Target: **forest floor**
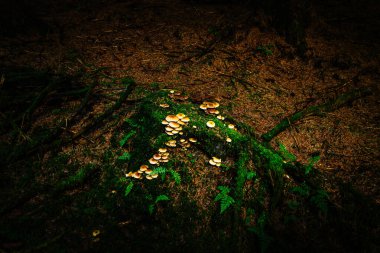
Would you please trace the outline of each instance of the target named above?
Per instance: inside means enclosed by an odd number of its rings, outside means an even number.
[[[294,228],[299,230],[295,238],[285,237],[291,245],[283,251],[308,250],[312,252],[346,252],[351,249],[373,252],[379,249],[378,241],[367,238],[378,238],[379,226],[366,219],[373,218],[377,222],[380,202],[379,84],[380,80],[380,8],[370,1],[343,5],[338,1],[318,5],[313,11],[312,21],[306,36],[308,49],[304,58],[298,57],[294,48],[285,41],[284,37],[269,28],[263,15],[256,14],[244,4],[197,4],[191,1],[74,1],[66,0],[53,4],[43,1],[15,14],[7,32],[0,40],[0,106],[1,204],[0,250],[5,252],[54,251],[118,250],[122,248],[138,251],[162,249],[172,251],[177,247],[190,251],[185,245],[193,233],[198,237],[207,224],[213,224],[213,216],[199,220],[206,223],[187,228],[185,224],[195,222],[185,214],[172,214],[181,225],[174,226],[175,222],[158,221],[170,204],[161,207],[155,219],[146,214],[126,213],[115,210],[124,206],[124,190],[118,186],[109,188],[102,184],[110,174],[123,178],[126,168],[114,161],[123,151],[114,147],[122,137],[123,122],[134,113],[139,101],[150,92],[162,90],[175,90],[187,95],[192,103],[200,104],[204,101],[218,101],[228,117],[250,126],[258,137],[270,130],[283,119],[307,107],[320,104],[352,90],[370,88],[372,93],[324,115],[304,117],[270,141],[272,146],[282,143],[302,164],[308,164],[311,157],[320,157],[314,168],[324,176],[323,188],[336,207],[350,207],[348,218],[356,218],[347,227],[336,229],[332,223],[330,232],[309,232],[309,217],[317,214],[303,213],[306,217]],[[218,206],[213,201],[220,174],[203,172],[189,184],[184,179],[180,191],[199,186],[192,194],[200,199],[196,206],[205,214],[210,206]],[[134,79],[137,85],[126,101],[105,120],[97,122],[97,117],[116,103],[124,90],[123,81],[127,76]],[[200,251],[211,249],[209,243],[221,243],[221,235],[209,241],[205,240],[194,247]],[[283,236],[275,229],[269,228],[269,237]],[[335,235],[346,229],[353,229],[353,234]],[[179,230],[178,242],[173,242],[175,235],[165,236]],[[269,246],[270,252],[282,252],[273,246]],[[344,246],[344,236],[349,236],[350,243]],[[350,189],[350,198],[344,196],[346,188]],[[347,200],[361,198],[349,206]],[[221,244],[217,251],[228,251]],[[99,123],[83,131],[86,125]],[[153,238],[141,238],[146,232]],[[99,182],[99,192],[92,191]],[[250,251],[246,244],[241,250]],[[179,199],[172,205],[181,205]]]

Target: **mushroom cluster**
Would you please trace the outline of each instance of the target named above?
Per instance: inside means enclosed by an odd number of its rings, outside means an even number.
[[[188,96],[184,95],[179,92],[174,90],[170,90],[170,92],[168,96],[173,99],[178,100],[179,100],[183,101],[188,99]]]
[[[165,145],[169,147],[176,147],[176,140],[170,140],[166,142]]]
[[[153,165],[159,165],[161,163],[167,163],[169,160],[169,153],[168,153],[166,148],[160,148],[158,153],[153,155],[149,160],[149,163]]]
[[[209,160],[209,164],[210,164],[214,166],[220,167],[221,165],[221,159],[216,157],[211,157],[213,158]]]
[[[146,165],[141,165],[138,171],[134,172],[130,172],[124,175],[127,177],[132,177],[138,179],[143,179],[145,173],[145,175],[146,179],[151,180],[158,177],[158,174],[152,173],[153,171]]]
[[[213,114],[218,115],[220,112],[215,108],[217,108],[219,107],[219,103],[215,102],[209,102],[205,101],[200,105],[200,109],[204,110],[205,112],[209,114]]]
[[[167,117],[162,122],[163,125],[165,125],[165,133],[171,136],[177,134],[183,135],[182,129],[182,126],[187,124],[190,120],[190,118],[186,116],[186,115],[182,113],[178,113],[177,115],[167,115]]]

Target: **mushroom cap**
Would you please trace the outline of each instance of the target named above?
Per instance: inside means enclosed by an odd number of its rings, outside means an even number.
[[[189,141],[193,143],[196,143],[198,141],[194,138],[189,138]]]
[[[174,90],[170,90],[170,92],[172,95],[175,91]]]
[[[222,116],[220,115],[218,115],[217,118],[221,120],[222,120]]]
[[[181,121],[186,123],[190,121],[190,119],[187,115],[186,117],[182,118]]]
[[[216,157],[212,157],[212,160],[216,163],[220,163],[221,161],[221,159]]]
[[[153,159],[158,160],[162,159],[161,158],[161,154],[154,154],[153,157]]]
[[[180,132],[176,130],[174,130],[170,133],[174,134],[178,134]]]
[[[211,158],[209,161],[209,164],[213,165],[217,165],[216,164]]]
[[[166,131],[166,134],[170,136],[174,135],[174,133]]]
[[[167,148],[159,148],[158,152],[159,150],[159,153],[166,153],[167,152]]]
[[[215,102],[207,102],[208,109],[209,108],[215,108],[219,107],[219,103]]]
[[[141,177],[140,173],[136,172],[134,172],[132,176],[132,177],[137,179],[141,178]]]
[[[179,135],[183,135],[183,132],[181,131],[180,130]]]
[[[173,131],[174,129],[172,127],[168,126],[164,128],[166,129],[165,130],[169,132]]]
[[[211,121],[208,121],[206,124],[207,126],[211,128],[215,127],[215,122]]]
[[[153,178],[157,178],[158,176],[158,174],[154,173],[156,174],[152,174],[151,177]]]
[[[228,137],[226,139],[227,142],[232,142],[232,139]]]
[[[146,175],[146,179],[151,180],[153,179],[152,176],[148,175]]]
[[[131,177],[133,174],[133,172],[128,172],[130,173],[126,173],[125,176],[127,177]]]
[[[222,166],[221,165],[221,163],[216,163],[215,165],[218,167]]]
[[[164,120],[162,122],[163,125],[168,125],[170,123],[168,121]]]
[[[170,122],[169,125],[170,127],[175,128],[181,127],[180,126],[180,124],[176,122]]]
[[[154,165],[158,163],[158,161],[153,158],[150,158],[149,161],[150,164]]]
[[[152,173],[152,170],[151,169],[147,169],[145,172],[147,175],[148,173],[148,175]]]
[[[199,108],[203,110],[206,110],[208,108],[207,104],[203,103],[204,104],[201,104]]]
[[[167,160],[169,156],[170,155],[164,155],[160,158],[163,160]]]
[[[180,141],[181,143],[186,142],[186,139],[180,139]]]
[[[181,120],[178,120],[177,123],[181,125],[185,125],[186,123]]]
[[[230,124],[229,123],[228,128],[233,129],[236,127],[232,124]]]
[[[166,163],[170,160],[167,159],[164,159],[160,162]]]
[[[179,118],[175,115],[167,115],[167,117],[165,119],[166,121],[171,122],[175,122],[179,120]]]
[[[218,114],[215,112],[219,112],[214,108],[208,108],[207,111],[208,113],[213,114]]]
[[[165,103],[158,105],[163,108],[167,108],[171,106],[170,105]]]
[[[146,165],[141,165],[139,170],[142,171],[146,171],[149,167]]]
[[[180,119],[184,118],[186,115],[182,113],[178,113],[176,116]]]
[[[184,129],[182,127],[178,127],[174,129],[177,131],[182,131]]]

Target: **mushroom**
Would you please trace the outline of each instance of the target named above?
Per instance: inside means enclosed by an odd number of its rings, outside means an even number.
[[[187,117],[182,118],[181,121],[186,123],[190,121],[190,118],[186,116]]]
[[[224,120],[226,118],[223,116],[219,115],[216,117],[220,120]]]
[[[219,167],[221,166],[221,159],[216,157],[211,157],[213,158],[209,160],[209,163],[212,165]]]
[[[166,134],[170,136],[174,135],[174,133],[166,131]]]
[[[148,169],[144,172],[148,175],[152,173],[152,170],[150,169]]]
[[[153,157],[153,159],[158,160],[162,159],[161,158],[161,155],[159,154],[154,154]]]
[[[146,175],[146,179],[151,180],[153,179],[152,176],[148,175]]]
[[[159,150],[159,153],[166,153],[167,152],[167,148],[159,148],[158,152]]]
[[[139,170],[142,171],[146,171],[148,168],[148,166],[146,165],[141,165]]]
[[[209,107],[207,105],[203,103],[204,104],[201,104],[199,108],[203,110],[205,110]]]
[[[158,174],[156,173],[154,174],[152,174],[151,177],[153,178],[157,178],[158,176]]]
[[[205,124],[210,128],[216,127],[215,126],[215,122],[211,121],[209,121]]]
[[[165,103],[164,104],[160,104],[160,107],[165,108],[171,107],[170,106],[170,105]]]
[[[172,127],[168,126],[164,128],[166,129],[165,130],[169,132],[173,131],[174,129]],[[171,123],[172,123],[172,122],[171,121]]]
[[[174,90],[170,90],[171,95],[172,94],[176,92]]]
[[[169,125],[170,127],[175,128],[179,128],[180,126],[180,124],[176,122],[170,122]]]
[[[168,121],[164,120],[162,122],[163,125],[168,125],[170,123]]]
[[[166,119],[165,117],[166,121],[171,122],[176,122],[180,119],[175,115],[167,115]]]
[[[226,141],[230,143],[231,141],[232,143],[232,139],[228,137],[227,136]]]
[[[149,161],[149,163],[153,165],[158,164],[158,161],[153,158],[150,158]]]
[[[186,115],[182,113],[178,113],[176,116],[180,119],[184,118]]]
[[[189,141],[193,143],[196,143],[198,141],[194,138],[189,138]]]
[[[161,162],[166,163],[170,160],[167,159],[163,159],[162,161],[161,159]]]
[[[133,178],[140,179],[141,177],[140,173],[136,172],[135,171],[132,175]]]
[[[128,172],[130,173],[126,173],[125,176],[127,177],[131,177],[133,174],[133,172]]]
[[[228,128],[233,129],[236,127],[232,124],[230,124],[229,123]]]

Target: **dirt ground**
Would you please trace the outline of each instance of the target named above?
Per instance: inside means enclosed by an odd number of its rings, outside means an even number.
[[[319,116],[306,117],[277,136],[271,143],[281,142],[303,163],[307,163],[311,155],[319,154],[321,160],[314,166],[326,176],[326,187],[331,196],[339,202],[339,191],[336,182],[345,182],[375,202],[380,205],[380,152],[379,125],[380,39],[380,8],[376,1],[351,1],[345,5],[340,1],[326,1],[313,6],[311,26],[306,30],[308,48],[304,59],[298,56],[295,49],[285,41],[284,37],[269,26],[267,19],[244,4],[202,4],[191,1],[170,0],[162,1],[143,0],[139,1],[78,1],[67,0],[54,3],[42,1],[30,5],[26,13],[17,14],[14,19],[23,18],[21,25],[13,26],[0,38],[0,65],[3,77],[7,78],[5,69],[25,67],[70,75],[74,75],[89,66],[104,67],[108,76],[118,77],[131,76],[141,89],[150,89],[153,82],[161,89],[176,89],[188,94],[191,101],[198,103],[205,100],[214,100],[228,107],[232,117],[253,127],[258,135],[266,133],[282,119],[309,106],[319,104],[351,90],[370,88],[373,93],[332,112]],[[95,94],[103,95],[92,104],[93,115],[106,108],[110,100],[105,99],[108,93],[112,101],[112,89],[96,88]],[[32,129],[42,125],[52,125],[59,116],[46,113],[46,108],[36,112]],[[105,133],[96,131],[74,144],[80,146],[92,145],[89,141]],[[62,102],[61,107],[78,105],[78,101]],[[82,122],[72,127],[73,132],[81,127]],[[8,135],[2,134],[2,141],[8,141]],[[74,147],[69,144],[68,151]]]

